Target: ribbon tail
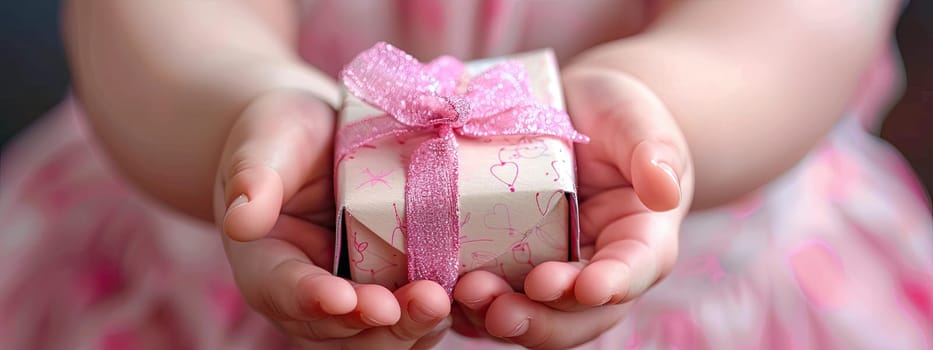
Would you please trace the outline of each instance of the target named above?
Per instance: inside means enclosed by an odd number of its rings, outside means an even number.
[[[453,133],[448,129],[439,136],[426,141],[415,150],[410,159],[405,192],[406,248],[408,259],[408,281],[425,280],[434,281],[441,285],[450,297],[459,274],[459,249],[460,242],[458,172],[457,143]]]

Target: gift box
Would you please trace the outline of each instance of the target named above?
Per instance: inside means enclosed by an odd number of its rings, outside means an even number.
[[[551,50],[542,50],[505,57],[480,60],[462,64],[447,56],[423,65],[389,44],[380,44],[360,56],[341,73],[347,92],[340,114],[336,149],[335,188],[338,208],[335,273],[362,283],[380,284],[393,290],[415,279],[448,279],[440,282],[450,293],[452,278],[474,270],[487,270],[503,277],[517,290],[523,290],[523,279],[533,267],[544,262],[576,260],[579,254],[575,168],[572,143],[587,140],[573,130],[566,116],[556,60]],[[418,268],[429,271],[419,276]],[[410,120],[424,117],[421,123]]]

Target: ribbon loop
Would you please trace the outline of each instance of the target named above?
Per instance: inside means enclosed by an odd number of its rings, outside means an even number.
[[[471,79],[467,87],[466,94],[475,107],[474,114],[476,119],[481,119],[491,117],[510,109],[523,102],[534,102],[534,97],[528,84],[527,73],[521,64],[517,62],[506,62],[495,66]]]

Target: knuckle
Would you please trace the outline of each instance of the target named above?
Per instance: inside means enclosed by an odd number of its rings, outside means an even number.
[[[242,179],[237,180],[237,177],[245,172],[245,171],[254,167],[248,157],[248,151],[242,148],[240,148],[233,151],[233,152],[228,159],[228,165],[220,168],[221,175],[219,176],[224,187],[228,192],[231,186],[237,186],[236,180],[242,182]]]
[[[302,336],[307,339],[312,340],[326,340],[330,338],[323,334],[316,328],[312,322],[302,322],[303,333]]]
[[[243,148],[239,148],[232,153],[230,157],[229,175],[234,176],[252,167],[247,160],[249,159],[247,150]]]
[[[543,350],[561,348],[556,346],[552,343],[552,339],[554,334],[552,327],[543,327],[540,333],[522,342],[522,345],[530,349]]]
[[[293,268],[296,263],[300,264],[300,261],[293,259],[287,259],[274,266],[265,277],[261,279],[263,281],[262,286],[257,292],[258,302],[261,310],[265,312],[268,317],[277,320],[290,320],[294,318],[288,309],[289,305],[282,305],[285,301],[280,298],[277,292],[282,288],[286,288],[281,284],[280,279],[285,278],[291,274],[289,270]],[[287,288],[295,288],[298,286],[288,286]]]
[[[258,309],[262,312],[266,314],[266,316],[274,320],[286,320],[288,319],[287,315],[275,299],[272,291],[268,288],[262,288],[258,293]]]
[[[394,326],[389,327],[389,330],[392,335],[399,340],[406,341],[414,340],[420,337],[420,334],[408,328],[403,325],[399,324]]]
[[[241,147],[231,153],[229,165],[226,169],[225,177],[230,179],[231,181],[239,175],[251,170],[259,167],[250,155],[250,149],[247,147]]]

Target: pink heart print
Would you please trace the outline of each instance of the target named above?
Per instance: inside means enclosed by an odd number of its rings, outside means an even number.
[[[547,146],[542,140],[538,139],[534,139],[533,141],[529,141],[526,143],[521,144],[516,147],[517,152],[521,158],[530,159],[538,158],[544,154],[547,150]]]
[[[368,242],[363,241],[363,242],[359,241],[357,238],[357,232],[353,232],[352,234],[354,246],[357,252],[361,253],[361,254],[367,250],[368,246]]]
[[[471,253],[471,261],[470,268],[471,270],[476,269],[484,264],[497,258],[497,256],[495,253],[483,251],[476,251]]]
[[[498,159],[500,163],[504,163],[506,161],[512,161],[517,160],[521,158],[521,156],[517,150],[513,147],[501,147],[498,153]]]
[[[396,203],[393,203],[392,205],[396,223],[396,227],[394,227],[391,234],[390,243],[391,245],[395,245],[396,237],[400,237],[404,234],[403,229],[404,225],[400,216],[398,212],[398,208]]]
[[[554,200],[559,197],[558,196],[563,194],[563,190],[556,190],[547,197],[546,198],[546,202],[541,202],[544,197],[541,192],[537,192],[535,196],[537,208],[541,216],[546,216],[548,213]]]
[[[512,161],[523,159],[533,159],[541,157],[548,149],[546,144],[541,139],[521,139],[517,145],[506,147],[502,147],[499,151],[498,156],[499,162]]]
[[[514,186],[519,172],[519,167],[517,163],[513,162],[500,162],[499,164],[495,164],[490,167],[490,173],[499,181],[509,187],[510,191],[514,192],[515,190]]]
[[[532,254],[530,246],[528,242],[519,242],[512,246],[511,250],[513,259],[516,263],[523,264],[528,264],[533,265],[532,260]]]
[[[505,204],[499,203],[493,206],[493,210],[487,213],[484,218],[484,225],[487,229],[496,230],[507,230],[511,234],[514,229],[511,222],[511,215],[510,208]]]

